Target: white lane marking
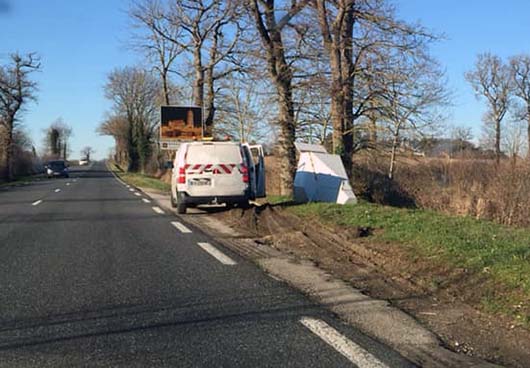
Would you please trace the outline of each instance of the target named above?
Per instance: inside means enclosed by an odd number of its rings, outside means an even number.
[[[164,214],[164,212],[161,208],[157,206],[153,206],[152,208],[154,212],[158,213],[159,214]]]
[[[66,182],[66,186],[70,186],[70,185],[69,181],[67,184]]]
[[[57,188],[56,190],[55,188],[55,193],[57,193],[61,191],[61,189]]]
[[[73,179],[73,182],[77,182],[77,179]]]
[[[145,203],[151,203],[151,201],[145,198],[142,198],[142,201]]]
[[[141,194],[137,192],[132,193],[137,196],[141,196]]]
[[[42,204],[42,200],[38,200],[34,202],[33,201],[32,206],[36,206],[40,204],[41,202]]]
[[[204,250],[212,256],[222,263],[226,265],[235,265],[237,264],[234,260],[227,256],[216,248],[211,245],[211,244],[203,242],[199,242],[198,245]]]
[[[187,227],[181,223],[175,221],[170,223],[176,228],[183,233],[192,233],[192,231]]]
[[[309,317],[303,317],[299,320],[303,325],[357,366],[363,368],[388,368],[388,366],[380,361],[370,353],[341,334],[336,330],[325,322],[321,320]]]
[[[134,192],[135,190],[136,189],[130,188],[129,187],[129,191]]]

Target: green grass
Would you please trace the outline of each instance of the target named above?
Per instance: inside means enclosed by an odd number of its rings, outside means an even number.
[[[377,229],[372,237],[373,241],[385,241],[403,245],[415,255],[426,257],[433,261],[464,268],[476,273],[481,272],[488,275],[497,287],[501,286],[500,290],[484,290],[483,304],[489,306],[488,309],[495,309],[506,312],[509,310],[513,312],[513,305],[522,303],[527,308],[530,301],[530,229],[513,228],[486,221],[478,220],[468,217],[459,217],[446,215],[432,211],[412,209],[401,209],[362,202],[353,206],[342,206],[334,204],[315,203],[291,207],[288,210],[301,217],[308,217],[320,220],[324,223],[345,226],[367,226]],[[530,322],[528,315],[522,318]]]
[[[21,184],[26,184],[36,180],[42,178],[42,175],[30,175],[28,176],[23,176],[15,179],[15,180],[8,182],[4,182],[0,181],[0,187],[6,187],[15,186]]]
[[[270,204],[279,204],[287,202],[291,200],[291,198],[287,196],[277,195],[268,195],[266,198],[266,202]]]
[[[124,181],[129,184],[136,187],[146,188],[169,193],[171,189],[171,185],[160,180],[160,179],[138,173],[126,172],[114,164],[109,164],[109,168],[118,176]]]

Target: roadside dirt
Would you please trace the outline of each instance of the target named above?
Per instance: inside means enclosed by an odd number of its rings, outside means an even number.
[[[516,325],[506,317],[482,313],[475,307],[479,301],[479,291],[486,281],[483,276],[469,274],[467,270],[443,267],[428,259],[416,257],[403,246],[396,246],[390,243],[375,243],[370,236],[378,229],[355,228],[329,228],[316,221],[302,220],[279,206],[264,205],[245,210],[238,209],[210,214],[234,229],[243,237],[252,239],[256,245],[265,244],[285,253],[310,261],[328,273],[349,283],[371,297],[385,300],[408,313],[433,332],[453,351],[482,358],[495,363],[513,367],[530,367],[530,331]]]

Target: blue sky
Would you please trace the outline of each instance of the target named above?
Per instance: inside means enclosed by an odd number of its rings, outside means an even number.
[[[453,125],[472,127],[476,139],[481,135],[481,120],[486,108],[484,102],[476,99],[471,88],[464,78],[464,73],[473,68],[477,53],[488,51],[505,58],[522,53],[530,53],[530,2],[523,0],[506,0],[501,2],[492,0],[395,0],[399,17],[405,20],[421,22],[425,27],[438,33],[443,33],[445,39],[432,46],[432,53],[440,62],[447,72],[449,87],[454,96],[454,104],[451,108],[451,114],[448,122]]]
[[[40,147],[44,128],[60,116],[73,127],[72,157],[77,157],[81,148],[86,145],[94,146],[98,157],[105,157],[113,143],[112,139],[96,135],[95,130],[110,105],[104,98],[102,89],[107,73],[114,68],[139,62],[141,58],[125,46],[129,38],[130,29],[127,13],[130,0],[0,0],[0,10],[4,8],[1,3],[9,2],[9,12],[0,14],[0,61],[5,61],[7,54],[16,50],[23,52],[36,51],[42,58],[42,71],[35,76],[39,83],[38,104],[30,106],[23,117],[23,121],[34,142]],[[405,20],[418,21],[431,30],[445,35],[445,39],[434,46],[431,50],[447,71],[449,86],[454,95],[454,106],[450,107],[449,123],[473,127],[476,137],[480,134],[481,117],[485,108],[483,103],[476,100],[470,88],[463,78],[463,73],[472,68],[477,52],[490,51],[504,57],[520,53],[530,53],[530,2],[522,0],[507,0],[503,2],[496,0],[395,0],[399,16]]]
[[[42,71],[34,75],[39,84],[38,103],[29,107],[23,118],[23,122],[34,142],[39,148],[43,140],[43,129],[60,116],[73,127],[74,134],[71,142],[72,158],[78,157],[80,149],[86,145],[96,148],[96,157],[106,157],[113,142],[112,138],[99,136],[95,130],[109,106],[103,95],[102,87],[105,83],[106,75],[114,68],[137,62],[138,56],[125,47],[128,40],[129,24],[127,15],[128,1],[122,0],[92,0],[88,1],[68,0],[11,0],[8,13],[0,14],[0,60],[4,61],[8,53],[14,51],[26,52],[35,51],[41,56]]]

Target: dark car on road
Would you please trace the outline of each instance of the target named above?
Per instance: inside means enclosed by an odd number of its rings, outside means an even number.
[[[57,160],[53,161],[49,161],[46,165],[45,167],[48,178],[57,177],[63,177],[67,178],[69,177],[69,173],[67,165],[64,160]]]

